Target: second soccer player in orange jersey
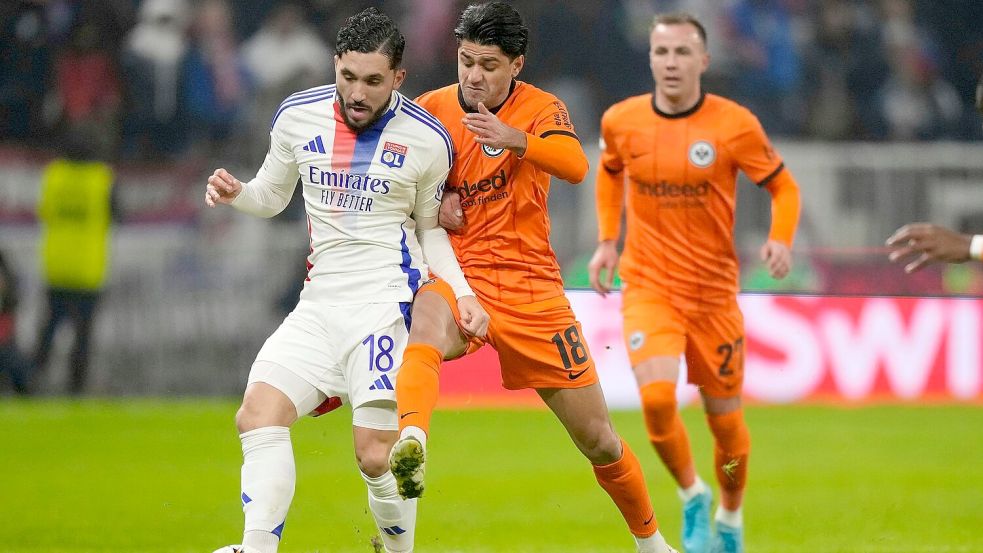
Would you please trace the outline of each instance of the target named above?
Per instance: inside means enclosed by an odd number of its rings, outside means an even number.
[[[790,249],[799,215],[799,188],[770,144],[755,116],[735,102],[701,91],[701,76],[709,64],[704,27],[689,14],[657,15],[650,34],[650,64],[655,82],[654,93],[629,98],[611,107],[602,118],[602,151],[597,183],[600,243],[590,264],[592,286],[602,294],[609,292],[618,256],[621,216],[627,200],[627,234],[619,270],[625,285],[623,293],[624,332],[630,359],[639,385],[646,425],[652,444],[678,484],[684,504],[683,544],[687,553],[743,552],[742,504],[750,442],[741,407],[744,355],[743,317],[737,303],[738,263],[733,238],[737,170],[772,194],[772,227],[760,254],[774,278],[783,278],[791,267]],[[716,514],[716,535],[710,536],[710,489],[696,474],[686,431],[677,411],[675,388],[683,353],[686,357],[689,381],[700,387],[707,421],[714,438],[716,475],[721,489],[721,502]]]
[[[516,10],[502,1],[467,6],[457,24],[459,83],[422,95],[417,101],[447,129],[455,151],[441,223],[455,231],[450,240],[471,286],[491,318],[486,341],[498,351],[506,389],[534,388],[564,426],[577,446],[592,464],[597,481],[622,512],[640,552],[673,552],[661,536],[638,459],[612,428],[591,355],[565,294],[559,267],[549,242],[547,198],[551,174],[574,184],[584,179],[589,166],[564,104],[554,96],[516,78],[524,64],[528,32]],[[401,437],[391,452],[390,463],[404,496],[415,497],[422,493],[426,443],[431,415],[437,400],[440,361],[460,356],[479,348],[483,342],[469,338],[459,330],[453,291],[441,280],[422,287],[414,302],[412,331],[396,385]]]

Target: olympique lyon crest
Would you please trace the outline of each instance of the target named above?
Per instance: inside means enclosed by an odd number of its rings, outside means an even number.
[[[385,142],[381,155],[380,161],[385,165],[392,168],[398,168],[402,167],[408,150],[407,146],[402,145],[390,142]]]
[[[703,141],[698,141],[691,145],[688,152],[688,157],[691,163],[697,167],[701,168],[705,168],[709,166],[715,161],[716,155],[715,149],[709,142]]]

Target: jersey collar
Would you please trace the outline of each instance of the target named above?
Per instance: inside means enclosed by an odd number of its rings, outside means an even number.
[[[651,103],[654,112],[661,117],[668,119],[678,119],[687,117],[698,111],[702,106],[705,100],[706,92],[701,90],[699,98],[694,106],[682,112],[671,114],[660,110],[656,104],[655,94],[653,92]]]
[[[470,107],[466,102],[463,96],[463,92],[459,83],[458,88],[457,95],[460,106],[465,113],[477,113],[477,110]],[[493,108],[489,108],[489,110],[492,114],[496,114],[509,99],[517,86],[517,81],[513,78],[510,85],[509,92],[503,102]]]

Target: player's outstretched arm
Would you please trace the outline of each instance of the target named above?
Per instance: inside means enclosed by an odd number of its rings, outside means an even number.
[[[591,287],[603,297],[612,290],[614,277],[619,257],[615,240],[603,240],[598,245],[588,267]]]
[[[242,183],[223,168],[219,168],[208,178],[206,186],[205,202],[207,206],[213,208],[219,204],[231,204],[242,190]]]
[[[891,251],[889,255],[890,262],[899,262],[912,256],[918,256],[905,266],[905,273],[913,273],[932,263],[938,262],[949,263],[961,263],[971,259],[980,259],[983,254],[983,235],[973,236],[959,233],[940,226],[928,223],[912,223],[899,228],[886,242]]]

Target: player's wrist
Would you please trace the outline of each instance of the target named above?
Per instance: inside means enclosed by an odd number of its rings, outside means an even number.
[[[969,259],[980,261],[983,261],[983,234],[972,235],[970,240],[969,253]]]

